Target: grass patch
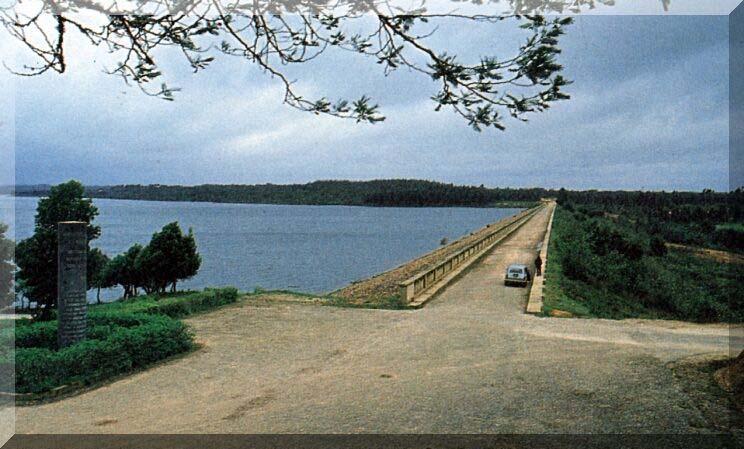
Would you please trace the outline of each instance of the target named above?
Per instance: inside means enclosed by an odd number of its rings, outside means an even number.
[[[314,294],[289,290],[265,290],[257,287],[253,292],[248,294],[247,297],[256,297],[276,295],[284,295],[296,297],[299,301],[306,300],[313,300],[320,305],[349,308],[382,309],[398,310],[411,309],[401,299],[398,295],[366,298],[362,301],[332,295]]]
[[[576,316],[583,317],[593,317],[590,308],[583,303],[572,298],[566,291],[569,280],[565,278],[557,261],[551,260],[547,267],[545,274],[545,283],[543,291],[544,298],[542,313],[549,316],[552,310],[560,310],[569,312]]]
[[[377,309],[403,310],[412,308],[403,302],[400,296],[395,295],[393,296],[375,297],[367,298],[362,302],[356,302],[347,298],[327,296],[325,299],[324,305],[352,308]]]
[[[145,295],[126,300],[91,306],[91,310],[105,310],[111,313],[133,313],[160,314],[175,318],[182,318],[197,313],[211,310],[218,307],[236,302],[239,296],[238,289],[231,287],[223,288],[208,288],[203,291],[183,292],[161,295]]]

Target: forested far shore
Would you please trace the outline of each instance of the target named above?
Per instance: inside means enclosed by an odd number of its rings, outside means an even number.
[[[188,186],[152,184],[141,185],[87,186],[84,194],[92,198],[126,199],[138,200],[262,204],[315,205],[342,205],[392,207],[426,207],[449,206],[479,207],[514,206],[526,207],[544,197],[553,197],[583,204],[612,204],[614,208],[633,207],[638,205],[671,206],[678,204],[720,205],[725,207],[731,221],[739,221],[742,215],[736,201],[742,194],[741,189],[731,193],[714,192],[709,190],[702,192],[665,192],[574,190],[535,188],[493,188],[482,186],[464,186],[423,180],[389,179],[385,180],[359,181],[329,180],[300,184],[219,185],[215,184]],[[48,196],[50,185],[30,185],[11,187],[0,187],[0,193],[22,196]]]
[[[154,184],[146,185],[86,186],[86,195],[92,198],[127,199],[133,200],[265,204],[308,205],[337,205],[391,207],[429,207],[444,206],[489,207],[504,205],[526,207],[539,200],[545,189],[493,189],[484,187],[464,186],[427,181],[409,180],[378,180],[374,181],[318,181],[306,184],[210,185],[187,186]],[[19,196],[46,196],[50,187],[45,185],[17,186],[14,192],[7,188],[2,192]]]

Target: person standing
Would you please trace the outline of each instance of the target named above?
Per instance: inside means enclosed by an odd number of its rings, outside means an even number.
[[[542,260],[539,253],[538,253],[536,258],[534,262],[535,264],[535,274],[536,276],[540,276],[542,272]]]

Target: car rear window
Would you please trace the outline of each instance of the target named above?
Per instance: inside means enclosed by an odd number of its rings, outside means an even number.
[[[510,273],[513,274],[522,274],[522,269],[516,268],[512,268],[514,269],[510,269]]]

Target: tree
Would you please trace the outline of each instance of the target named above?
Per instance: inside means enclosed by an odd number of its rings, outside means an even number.
[[[113,258],[106,266],[104,270],[102,284],[112,286],[121,285],[124,291],[123,297],[126,299],[137,295],[137,289],[145,284],[142,274],[137,270],[136,261],[143,248],[141,244],[135,244],[124,253]]]
[[[562,12],[596,4],[612,4],[613,0],[567,0],[535,1],[509,0],[509,11],[487,15],[430,12],[423,4],[406,12],[384,1],[320,0],[258,0],[250,2],[201,1],[167,2],[135,2],[138,9],[134,12],[113,2],[64,0],[58,2],[39,2],[32,7],[1,10],[0,19],[10,33],[30,50],[38,62],[37,66],[25,66],[20,74],[32,76],[51,71],[62,73],[67,69],[66,34],[79,31],[93,46],[105,45],[121,59],[109,72],[137,85],[147,94],[172,101],[177,88],[168,87],[158,60],[160,49],[174,48],[194,72],[204,70],[217,56],[231,56],[241,58],[278,80],[284,89],[284,102],[292,107],[316,114],[325,114],[370,123],[385,120],[378,107],[366,94],[352,99],[307,98],[297,90],[288,68],[317,59],[330,50],[347,51],[376,62],[386,75],[402,66],[439,85],[431,95],[436,111],[444,107],[460,114],[475,131],[487,127],[503,129],[506,115],[524,121],[529,113],[544,111],[552,102],[570,98],[561,90],[569,83],[560,73],[562,69],[556,58],[559,53],[558,39],[571,21],[571,17],[545,18],[541,13]],[[524,43],[507,55],[491,55],[464,62],[443,45],[434,45],[431,38],[441,27],[476,23],[520,25],[525,33]]]
[[[16,250],[16,262],[19,268],[17,276],[23,283],[26,294],[31,301],[36,301],[38,305],[37,315],[43,319],[48,318],[52,309],[57,305],[57,249],[58,242],[57,233],[58,223],[64,221],[80,221],[88,223],[87,230],[88,243],[100,236],[100,227],[90,224],[99,213],[90,199],[83,198],[84,188],[80,182],[72,181],[52,187],[47,198],[42,198],[38,203],[33,236],[18,243]]]
[[[5,224],[0,222],[0,309],[8,306],[12,304],[14,297],[13,279],[15,267],[13,263],[14,255],[14,243],[10,240],[6,238],[6,233],[9,227]]]
[[[193,230],[189,228],[188,234],[181,238],[181,244],[179,250],[179,257],[177,260],[177,265],[172,282],[172,291],[176,293],[177,287],[178,280],[186,280],[196,275],[201,265],[201,257],[198,252]]]
[[[20,308],[22,309],[26,308],[28,296],[27,295],[27,290],[25,286],[25,282],[20,279],[16,279],[15,284],[15,296],[20,302]],[[30,303],[29,306],[30,308]]]
[[[100,305],[100,292],[102,288],[109,288],[116,285],[110,278],[106,276],[106,268],[110,262],[110,258],[98,248],[94,248],[89,251],[87,261],[87,275],[88,289],[97,288],[96,297],[97,301]]]
[[[187,235],[183,234],[177,222],[173,222],[164,226],[161,231],[154,233],[150,242],[137,257],[135,269],[146,278],[145,287],[148,292],[165,292],[167,286],[171,285],[171,291],[175,292],[179,280],[188,279],[197,273],[201,263],[201,258],[197,251],[195,239],[191,228]]]

